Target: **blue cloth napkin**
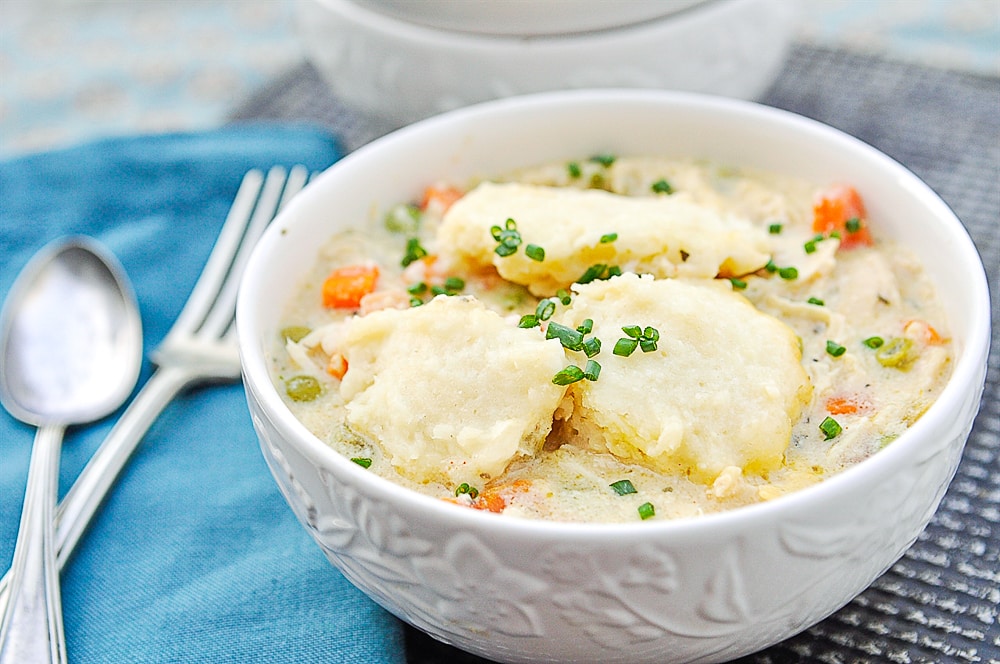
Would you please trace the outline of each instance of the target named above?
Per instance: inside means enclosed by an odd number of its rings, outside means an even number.
[[[279,493],[260,454],[240,384],[194,388],[172,403],[151,429],[63,571],[62,590],[68,654],[72,662],[405,662],[403,625],[348,583],[330,564],[297,521]],[[142,311],[146,351],[155,347],[172,323],[195,283],[246,170],[299,163],[322,170],[342,155],[336,139],[308,126],[253,124],[203,132],[116,139],[0,162],[0,291],[5,297],[20,269],[36,250],[62,234],[81,233],[96,237],[118,256],[134,283]],[[13,553],[34,429],[0,414],[0,572],[7,570]],[[64,494],[116,418],[69,429],[63,449],[60,484]],[[139,382],[147,380],[153,368],[146,359]]]

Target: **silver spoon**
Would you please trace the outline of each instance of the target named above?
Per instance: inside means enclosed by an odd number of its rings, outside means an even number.
[[[118,261],[96,241],[83,237],[68,237],[49,244],[31,259],[14,282],[0,316],[0,401],[14,417],[38,427],[31,455],[21,520],[10,575],[10,599],[0,626],[0,663],[66,662],[58,568],[55,556],[53,519],[57,496],[60,446],[66,426],[98,420],[116,409],[129,396],[137,381],[142,355],[141,324],[134,293]]]

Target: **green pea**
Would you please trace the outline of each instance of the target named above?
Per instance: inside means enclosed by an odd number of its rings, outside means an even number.
[[[304,326],[289,326],[282,329],[280,332],[281,338],[297,343],[311,332],[311,328]]]
[[[876,354],[876,359],[882,366],[894,368],[904,368],[915,359],[916,355],[913,348],[913,341],[904,337],[895,337],[890,339],[877,349]]]
[[[306,375],[294,376],[286,380],[285,385],[288,396],[295,401],[302,402],[311,401],[317,398],[321,394],[322,390],[321,384],[315,377]]]

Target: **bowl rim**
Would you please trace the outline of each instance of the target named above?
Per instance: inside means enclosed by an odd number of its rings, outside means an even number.
[[[472,32],[455,30],[407,21],[349,0],[300,0],[312,3],[326,11],[343,17],[355,27],[396,40],[443,51],[460,50],[483,53],[493,51],[523,54],[528,48],[533,53],[562,50],[567,47],[598,46],[606,42],[630,41],[642,37],[649,39],[657,38],[665,30],[684,32],[696,24],[713,19],[714,15],[731,9],[738,10],[744,5],[751,6],[773,0],[712,0],[696,4],[683,10],[639,22],[603,29],[573,32],[516,35]],[[778,6],[785,15],[789,10],[779,2]]]
[[[499,30],[480,29],[464,23],[474,20],[462,14],[460,22],[455,15],[455,6],[465,7],[471,4],[461,0],[440,0],[436,3],[423,2],[422,6],[430,5],[434,8],[452,14],[447,21],[434,15],[412,13],[408,15],[398,7],[403,4],[409,9],[422,3],[404,2],[380,2],[376,0],[347,0],[365,9],[403,23],[452,32],[477,36],[492,36],[521,38],[536,37],[564,36],[613,30],[665,18],[715,0],[679,0],[672,2],[660,0],[644,1],[641,6],[634,6],[628,18],[622,18],[601,24],[588,22],[594,27],[556,28],[552,25],[547,29],[534,28],[520,32],[512,26]],[[510,20],[505,13],[523,6],[524,2],[499,0],[493,4],[502,10],[500,15],[478,16],[477,21],[499,20],[506,25]],[[550,0],[546,13],[556,4],[576,12],[585,11],[588,7],[579,5],[579,0]],[[583,0],[585,4],[592,0]]]
[[[296,207],[294,199],[265,233],[253,251],[242,282],[237,305],[237,328],[252,333],[238,335],[247,391],[253,390],[266,413],[297,438],[289,442],[311,459],[320,458],[353,484],[355,489],[404,511],[414,510],[463,528],[488,530],[499,535],[577,541],[642,534],[642,538],[670,539],[699,536],[708,531],[724,532],[730,525],[744,528],[796,514],[828,503],[830,496],[853,492],[851,488],[872,477],[886,476],[921,445],[922,432],[943,428],[968,398],[969,390],[976,390],[976,410],[980,405],[991,335],[991,322],[989,289],[981,257],[965,226],[940,196],[907,167],[862,140],[826,124],[789,111],[749,101],[690,92],[641,89],[594,88],[534,93],[483,102],[442,113],[388,133],[338,160],[319,176],[319,183],[351,167],[353,163],[377,157],[380,153],[440,127],[482,121],[495,115],[530,112],[531,108],[594,103],[696,107],[745,115],[754,121],[779,122],[799,131],[833,141],[887,169],[931,210],[956,243],[956,250],[964,259],[957,268],[966,272],[972,301],[982,304],[966,312],[968,332],[946,385],[921,418],[887,447],[863,461],[813,485],[771,500],[720,512],[681,518],[632,522],[568,522],[507,517],[459,506],[412,490],[361,468],[316,437],[289,411],[274,386],[256,335],[261,332],[254,321],[252,293],[261,286],[262,264]]]

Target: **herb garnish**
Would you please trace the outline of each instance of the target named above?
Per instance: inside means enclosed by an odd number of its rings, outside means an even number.
[[[410,264],[427,256],[428,254],[427,250],[421,246],[419,238],[415,237],[411,237],[407,241],[404,255],[401,261],[401,265],[407,268]]]
[[[824,434],[825,440],[829,440],[835,437],[841,433],[842,429],[841,425],[831,417],[828,416],[820,423],[819,428]]]
[[[651,503],[647,502],[639,506],[637,509],[639,515],[642,520],[645,520],[655,516],[655,508]]]
[[[645,327],[644,329],[637,325],[622,327],[622,331],[628,336],[619,339],[616,344],[613,350],[614,354],[619,356],[626,357],[630,356],[638,347],[645,353],[651,352],[657,350],[657,344],[660,335],[658,330],[650,326]]]
[[[491,235],[499,243],[494,250],[496,254],[502,257],[510,256],[516,252],[518,246],[523,242],[520,234],[517,230],[515,219],[507,218],[504,229],[497,225],[491,227]]]
[[[637,491],[631,481],[627,479],[623,479],[612,483],[609,486],[620,496],[637,493]]]
[[[846,348],[836,342],[831,340],[827,340],[826,345],[826,352],[830,355],[834,357],[840,357],[846,352]]]
[[[655,193],[668,195],[674,192],[673,188],[666,179],[662,178],[651,184],[651,191]]]

